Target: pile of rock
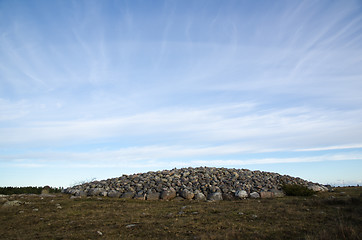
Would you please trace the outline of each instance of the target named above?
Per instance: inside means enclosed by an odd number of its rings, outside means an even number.
[[[106,196],[118,198],[148,200],[169,200],[177,198],[200,200],[227,200],[249,198],[264,198],[279,197],[284,195],[281,189],[282,184],[297,184],[306,186],[316,191],[324,191],[328,189],[324,186],[316,183],[309,182],[300,178],[296,178],[286,175],[281,175],[276,173],[257,171],[252,171],[245,169],[236,169],[199,167],[197,168],[185,168],[135,174],[131,175],[124,175],[118,178],[114,178],[100,181],[95,181],[79,185],[64,189],[63,192],[77,196]]]

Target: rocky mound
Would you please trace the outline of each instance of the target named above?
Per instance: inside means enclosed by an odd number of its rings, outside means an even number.
[[[203,167],[193,168],[189,168],[175,169],[129,175],[124,175],[118,178],[114,178],[100,181],[95,181],[71,187],[63,190],[63,192],[77,196],[103,196],[140,199],[145,200],[156,200],[161,199],[166,200],[170,200],[174,198],[179,198],[201,200],[228,200],[242,198],[259,198],[278,197],[284,195],[281,189],[282,184],[296,184],[306,186],[316,191],[326,191],[326,187],[316,183],[309,182],[300,178],[296,178],[286,175],[281,175],[277,173],[257,171],[252,171],[245,169],[237,169],[217,168]]]

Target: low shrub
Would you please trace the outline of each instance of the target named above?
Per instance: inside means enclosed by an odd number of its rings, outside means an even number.
[[[284,191],[287,196],[312,196],[315,192],[307,187],[302,185],[292,184],[286,184],[282,186],[283,191]]]

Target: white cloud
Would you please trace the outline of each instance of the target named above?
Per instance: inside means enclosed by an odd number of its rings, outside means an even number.
[[[287,163],[300,163],[313,162],[336,161],[362,160],[362,153],[347,153],[345,154],[328,154],[309,157],[276,158],[262,158],[258,159],[240,160],[234,159],[236,160],[227,160],[223,159],[219,160],[200,160],[192,161],[189,163],[193,166],[216,166],[220,167],[241,166],[247,165],[264,164]],[[173,162],[173,163],[177,165],[177,162]]]
[[[202,166],[206,165],[211,166],[238,166],[260,164],[264,164],[287,163],[293,163],[310,162],[333,161],[339,161],[358,160],[362,160],[362,153],[355,154],[357,153],[347,153],[345,154],[328,154],[316,156],[308,157],[278,158],[265,158],[245,160],[203,160],[191,161],[192,165],[198,165]]]
[[[360,121],[362,113],[356,110],[344,111],[304,108],[264,109],[252,103],[224,105],[209,106],[197,108],[168,108],[155,111],[114,117],[56,121],[45,121],[33,120],[29,117],[19,125],[4,126],[0,128],[0,133],[3,137],[0,141],[1,146],[34,145],[66,145],[70,143],[95,142],[107,141],[113,145],[120,140],[125,141],[129,138],[139,138],[143,140],[144,144],[155,145],[159,144],[163,145],[171,139],[173,143],[178,142],[182,145],[196,144],[200,145],[224,145],[228,142],[237,142],[262,149],[288,149],[293,150],[298,149],[321,148],[328,146],[350,145],[359,144],[358,140],[361,133],[362,125]]]
[[[294,151],[297,151],[303,152],[306,151],[318,151],[335,150],[351,149],[355,149],[362,148],[362,144],[354,144],[350,145],[347,145],[331,146],[315,148],[298,149]]]
[[[206,146],[193,147],[191,146],[167,146],[157,145],[123,148],[116,150],[106,150],[102,149],[84,152],[37,152],[21,154],[7,155],[0,156],[1,160],[23,161],[27,160],[31,161],[46,162],[67,161],[84,162],[91,161],[109,163],[119,162],[119,163],[156,160],[175,158],[185,158],[201,156],[213,156],[250,152],[259,152],[259,150],[252,147],[243,146],[234,144],[236,145]]]
[[[27,115],[29,112],[28,107],[29,109],[29,105],[26,101],[20,100],[22,101],[11,102],[7,100],[3,99],[0,98],[0,122],[13,121],[13,120],[20,119]]]
[[[193,166],[215,166],[224,167],[265,164],[286,163],[316,162],[331,161],[339,161],[362,160],[362,155],[360,151],[343,153],[333,153],[323,154],[315,153],[311,156],[279,157],[270,158],[250,157],[244,160],[243,153],[262,153],[258,149],[248,148],[241,148],[235,145],[226,146],[206,147],[159,146],[133,147],[110,151],[104,150],[89,152],[49,152],[6,155],[0,156],[2,164],[19,167],[38,167],[65,166],[75,168],[87,167],[88,168],[110,168],[114,167],[137,168],[144,168],[147,166],[154,168],[167,168]],[[230,154],[237,154],[242,157],[236,160],[234,156],[226,157]],[[201,160],[206,157],[208,160]],[[222,159],[217,159],[222,156]]]

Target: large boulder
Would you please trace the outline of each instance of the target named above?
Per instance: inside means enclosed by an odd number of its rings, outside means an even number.
[[[206,196],[202,193],[201,192],[197,192],[194,197],[195,200],[201,201],[205,201],[206,200]]]
[[[135,195],[135,193],[133,192],[126,192],[122,194],[121,197],[121,198],[126,199],[132,199]]]
[[[250,198],[257,199],[255,198],[260,198],[260,196],[258,192],[254,192],[250,193]]]
[[[112,190],[108,192],[107,196],[110,197],[115,198],[119,198],[121,196],[121,192],[115,191],[116,190]]]
[[[235,196],[240,199],[243,199],[248,197],[248,193],[244,190],[239,190],[235,192]]]
[[[147,194],[143,193],[143,191],[141,191],[137,193],[134,197],[134,199],[141,200],[145,200],[146,199],[146,195]]]
[[[171,188],[166,190],[165,190],[161,192],[160,198],[163,200],[171,200],[175,198],[176,197],[176,193],[175,189]]]
[[[146,199],[147,200],[159,200],[160,196],[160,193],[158,192],[151,192],[147,194]]]
[[[218,201],[223,200],[222,193],[220,192],[214,192],[216,193],[212,193],[208,195],[208,200],[213,201]]]
[[[235,196],[235,194],[229,193],[222,193],[222,196],[223,200],[232,201],[237,199]]]
[[[5,208],[17,206],[19,206],[23,204],[22,202],[15,200],[13,201],[8,201],[4,203],[2,207]]]
[[[182,189],[184,190],[180,191],[180,193],[179,193],[181,197],[185,198],[185,199],[189,200],[193,199],[194,195],[195,194],[187,189]]]
[[[328,188],[324,186],[318,185],[311,185],[309,186],[308,187],[308,188],[316,192],[319,192],[328,191]]]
[[[85,191],[81,190],[77,190],[74,194],[74,196],[87,196],[87,193]]]
[[[274,193],[270,191],[263,191],[261,192],[260,193],[260,198],[264,199],[265,198],[273,198],[274,197]]]
[[[98,188],[91,188],[90,190],[89,188],[87,195],[90,196],[99,196],[103,193],[104,189]]]
[[[271,192],[273,192],[273,196],[277,198],[282,197],[286,196],[285,195],[283,191],[275,189],[272,189]]]

